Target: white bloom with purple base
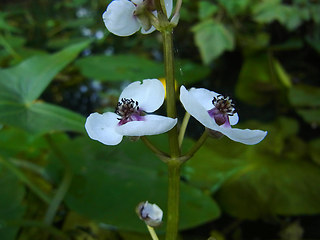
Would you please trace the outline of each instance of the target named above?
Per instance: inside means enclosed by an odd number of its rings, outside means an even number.
[[[113,0],[108,6],[105,12],[103,13],[102,17],[104,21],[106,28],[112,33],[119,36],[130,36],[136,32],[140,29],[143,34],[147,34],[152,32],[156,29],[152,26],[148,26],[148,29],[144,29],[144,25],[137,15],[137,10],[142,8],[146,1],[140,0]],[[172,0],[165,0],[165,4],[168,17],[171,15],[173,4]],[[156,10],[151,12],[156,16]]]
[[[188,91],[184,86],[181,86],[180,91],[180,100],[184,107],[187,112],[195,118],[202,124],[209,129],[220,133],[235,141],[250,145],[256,144],[263,140],[267,133],[266,131],[257,130],[243,129],[232,128],[231,126],[237,124],[239,119],[238,115],[235,111],[234,105],[231,99],[226,98],[219,94],[209,90],[202,88],[192,88]]]
[[[165,93],[164,87],[158,79],[147,79],[142,82],[139,81],[131,83],[124,89],[119,98],[119,101],[115,112],[108,112],[101,114],[97,113],[93,113],[86,119],[85,128],[90,138],[91,138],[107,145],[118,145],[122,140],[123,136],[139,136],[160,134],[168,131],[176,125],[178,119],[174,119],[158,115],[148,114],[154,112],[163,104]]]

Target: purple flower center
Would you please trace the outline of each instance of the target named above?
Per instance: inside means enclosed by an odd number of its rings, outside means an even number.
[[[230,127],[229,116],[233,116],[236,113],[235,106],[232,102],[232,100],[228,97],[225,98],[225,97],[221,95],[217,95],[219,96],[213,98],[212,103],[214,106],[212,109],[208,110],[208,114],[212,117],[219,126],[224,125],[227,127]]]
[[[133,100],[133,99],[122,98],[121,101],[119,101],[116,108],[115,113],[119,115],[120,117],[116,119],[120,120],[118,124],[118,125],[122,125],[128,122],[133,121],[143,121],[144,119],[144,115],[145,115],[143,111],[139,109],[138,102]]]

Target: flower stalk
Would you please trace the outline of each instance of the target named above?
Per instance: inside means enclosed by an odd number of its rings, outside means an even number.
[[[177,239],[179,220],[179,213],[180,191],[180,175],[181,161],[172,159],[172,160],[168,162],[168,198],[167,215],[166,236],[166,240],[175,240]]]
[[[176,99],[175,92],[174,69],[173,45],[172,38],[172,28],[168,27],[169,29],[162,31],[163,42],[164,60],[165,67],[166,83],[167,105],[167,116],[172,118],[176,118],[177,113],[176,112],[176,105],[175,103]],[[168,132],[169,138],[170,153],[171,157],[175,158],[180,155],[180,150],[178,140],[178,136],[177,125]]]
[[[179,213],[180,187],[180,170],[182,161],[179,158],[181,154],[178,137],[178,132],[177,125],[168,132],[170,151],[170,158],[167,162],[168,168],[168,188],[167,217],[166,236],[166,240],[176,240],[178,235]],[[166,88],[167,117],[176,118],[177,114],[176,107],[176,103],[174,71],[174,66],[173,43],[172,37],[173,31],[173,26],[163,12],[161,6],[163,2],[162,0],[158,0],[156,3],[160,25],[160,29],[163,41],[163,49],[165,70]]]
[[[149,226],[150,225],[146,225],[149,232],[152,238],[152,240],[159,240],[159,239],[153,227]]]

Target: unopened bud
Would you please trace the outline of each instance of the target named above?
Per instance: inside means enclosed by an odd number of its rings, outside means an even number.
[[[141,220],[145,221],[146,224],[152,227],[156,227],[160,225],[162,221],[163,213],[159,206],[158,206],[155,204],[151,204],[146,201],[147,202],[142,202],[137,206],[136,211],[138,215]]]

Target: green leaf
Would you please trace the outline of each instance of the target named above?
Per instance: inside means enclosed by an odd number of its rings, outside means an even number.
[[[298,114],[307,122],[311,124],[314,123],[319,124],[320,122],[320,88],[319,88],[312,86],[304,85],[300,84],[292,87],[289,92],[289,100],[291,103],[295,108]]]
[[[241,69],[235,90],[238,98],[250,104],[255,105],[262,105],[267,103],[273,100],[274,95],[282,89],[291,85],[290,80],[288,75],[280,64],[277,60],[268,56],[264,54],[255,56],[251,56],[246,59]]]
[[[144,79],[153,78],[158,78],[164,76],[163,68],[163,64],[146,59],[146,58],[133,55],[115,55],[111,56],[101,55],[97,55],[95,56],[91,56],[81,59],[76,62],[76,66],[79,68],[83,75],[87,77],[104,81],[122,81],[126,80],[133,81],[140,81]]]
[[[306,36],[306,40],[311,46],[312,47],[320,54],[320,31],[319,27],[316,27],[313,33],[308,36]]]
[[[274,68],[276,73],[278,77],[278,78],[282,84],[284,86],[288,88],[292,86],[291,79],[287,72],[285,70],[282,66],[278,60],[274,60]]]
[[[301,85],[296,85],[291,88],[289,94],[290,103],[296,107],[319,107],[320,105],[320,88],[313,86],[306,85],[300,84]]]
[[[153,203],[157,203],[165,212],[167,200],[167,171],[165,165],[158,159],[145,147],[141,141],[135,142],[129,142],[125,141],[116,147],[108,147],[87,138],[78,138],[75,141],[60,143],[60,147],[73,167],[76,174],[74,178],[69,192],[66,198],[66,203],[70,209],[90,218],[115,226],[121,230],[132,231],[145,231],[145,224],[136,216],[135,209],[139,202],[147,200]],[[199,225],[216,218],[219,214],[219,209],[215,202],[207,195],[198,189],[181,182],[181,220],[180,224],[181,230]],[[58,163],[54,161],[49,169],[52,175]],[[163,145],[164,139],[163,137],[157,138],[156,143]],[[78,149],[76,152],[72,149]]]
[[[16,235],[19,229],[19,228],[6,223],[18,219],[24,214],[25,208],[22,203],[25,194],[25,190],[23,184],[1,164],[1,158],[0,160],[0,219],[0,236],[1,240],[12,240],[16,239]]]
[[[88,41],[80,44],[73,45],[51,56],[37,56],[27,60],[15,67],[7,69],[0,70],[0,87],[2,91],[0,93],[0,122],[18,127],[26,130],[32,133],[39,134],[51,131],[60,130],[68,130],[82,132],[84,120],[81,116],[72,112],[57,106],[35,101],[42,93],[57,73],[63,69],[66,65],[76,58],[80,51],[89,45]]]
[[[258,127],[253,124],[248,124],[242,128],[248,127],[254,129],[261,129],[268,130],[268,134],[262,142],[254,146],[248,146],[231,141],[226,138],[219,140],[208,139],[206,143],[188,164],[189,169],[188,174],[189,181],[197,186],[201,186],[213,193],[214,193],[221,207],[228,213],[238,218],[253,219],[261,218],[276,215],[291,215],[318,214],[320,211],[320,207],[318,203],[320,199],[320,191],[318,187],[320,183],[320,168],[314,164],[306,160],[307,149],[302,141],[294,136],[298,130],[293,126],[297,123],[289,119],[282,119],[275,125]]]
[[[27,105],[7,103],[0,103],[0,119],[3,123],[21,128],[33,134],[41,134],[53,131],[67,131],[84,132],[84,125],[85,121],[84,117],[80,115],[58,106],[53,105],[42,102],[34,102],[34,103]]]
[[[233,33],[228,30],[224,25],[213,20],[208,20],[200,23],[193,27],[192,30],[194,33],[195,42],[200,51],[201,56],[204,63],[209,64],[213,60],[217,58],[226,51],[234,49],[235,43]]]
[[[309,144],[309,150],[312,160],[320,166],[320,138],[319,138],[312,140]]]
[[[61,71],[64,67],[77,57],[77,56],[84,48],[88,46],[89,42],[87,41],[79,44],[73,45],[53,55],[47,56],[36,56],[23,62],[17,66],[9,69],[0,70],[0,87],[5,89],[7,91],[6,95],[14,95],[19,99],[21,103],[29,103],[38,98],[44,90],[52,80],[57,73]]]
[[[241,170],[226,182],[219,192],[217,197],[221,205],[228,213],[238,217],[253,219],[277,214],[284,215],[292,215],[315,214],[320,213],[320,208],[318,203],[320,199],[320,191],[318,187],[320,183],[320,169],[313,164],[301,160],[293,161],[284,159],[277,157],[266,156],[260,154],[254,156],[255,160],[249,160],[241,159],[236,162],[243,164]]]
[[[255,20],[259,23],[270,23],[274,21],[278,21],[282,24],[285,25],[288,30],[293,30],[300,26],[304,20],[307,21],[310,17],[309,10],[303,6],[293,5],[289,6],[289,5],[282,4],[280,0],[265,0],[257,3],[253,8],[253,15]]]
[[[320,14],[319,16],[320,8],[320,4],[311,4],[309,8],[311,16],[311,17],[315,23],[319,24],[320,22]]]
[[[250,0],[230,0],[226,1],[222,0],[218,0],[219,4],[220,4],[226,9],[228,14],[233,17],[234,16],[244,13],[247,8],[251,2]]]
[[[199,6],[199,11],[198,15],[200,20],[204,20],[204,19],[212,17],[218,10],[218,9],[217,5],[211,3],[206,1],[200,1],[198,2]]]
[[[96,55],[80,59],[76,63],[76,65],[85,76],[92,79],[97,79],[103,81],[139,81],[150,78],[164,78],[164,67],[163,63],[158,62],[147,59],[147,58],[134,55],[115,55],[111,56],[101,55]],[[193,63],[187,60],[177,59],[175,74],[178,81],[182,84],[192,83],[200,80],[207,76],[211,71],[208,67]]]
[[[211,69],[207,66],[197,64],[187,60],[176,59],[175,66],[176,67],[175,71],[175,75],[177,80],[181,85],[184,84],[186,85],[200,81],[207,77],[210,73]]]
[[[7,23],[6,18],[9,15],[8,12],[0,12],[0,30],[2,30],[10,32],[19,32],[19,29],[15,27],[14,27]]]
[[[245,54],[248,55],[254,53],[261,50],[265,50],[266,48],[269,44],[270,39],[270,35],[264,32],[259,32],[255,33],[250,33],[242,34],[238,34],[237,38],[238,38],[239,43],[241,46]]]

